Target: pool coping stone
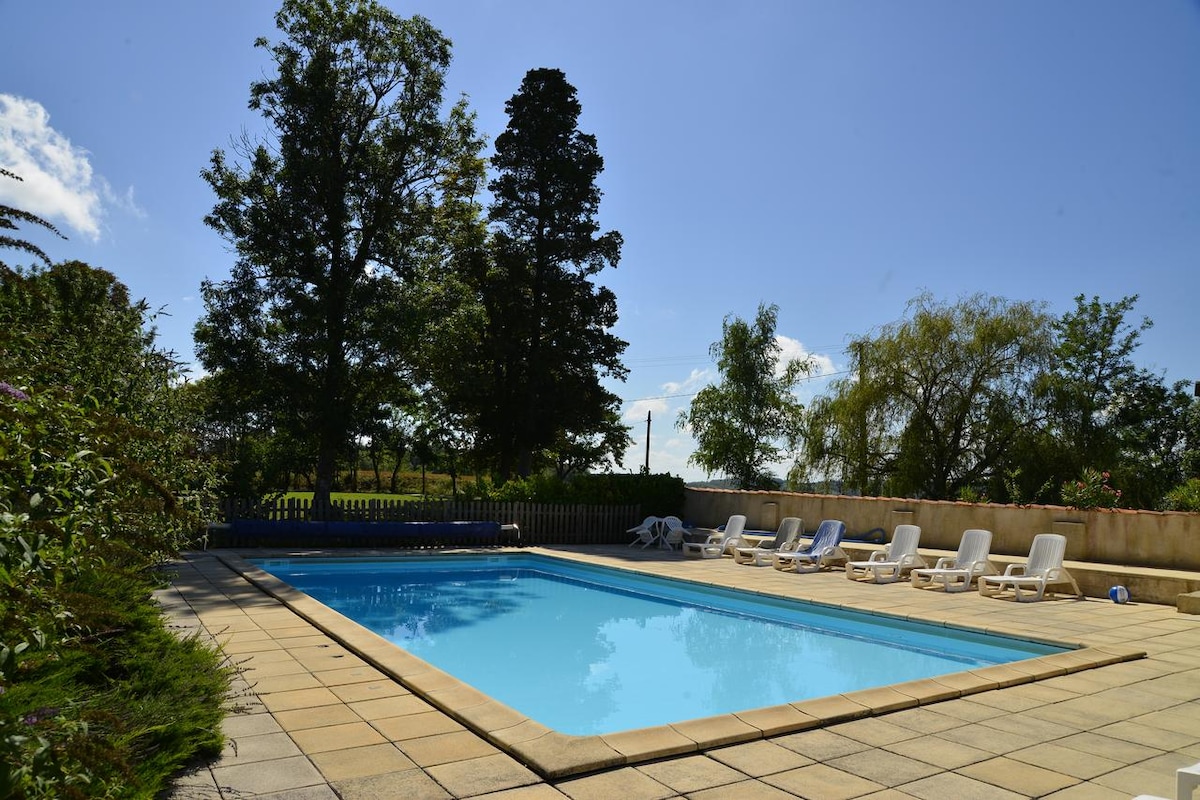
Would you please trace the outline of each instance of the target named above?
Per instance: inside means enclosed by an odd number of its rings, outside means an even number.
[[[932,623],[1077,649],[1006,664],[984,667],[927,679],[678,723],[594,736],[575,736],[554,731],[420,659],[249,562],[249,558],[355,557],[429,557],[429,553],[408,551],[296,549],[283,550],[262,548],[207,551],[244,579],[278,601],[362,660],[545,778],[557,779],[665,758],[870,717],[1146,657],[1146,651],[1121,645],[1089,646],[1012,629],[995,620],[977,625],[944,620]],[[441,551],[437,554],[502,553],[535,554],[574,562],[570,553],[537,549],[491,548]],[[908,620],[906,615],[854,608],[857,612]],[[800,600],[796,601],[826,608],[849,608],[843,604]],[[608,566],[638,574],[655,574],[632,566]],[[782,596],[762,588],[741,590],[770,597]],[[726,584],[693,580],[700,584],[727,589]]]

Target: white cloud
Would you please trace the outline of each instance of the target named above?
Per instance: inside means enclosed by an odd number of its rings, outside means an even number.
[[[698,389],[710,382],[713,374],[711,370],[707,369],[694,369],[687,378],[679,382],[667,382],[661,385],[663,390],[667,395],[672,395],[690,392]]]
[[[835,371],[835,365],[829,356],[809,352],[800,341],[781,335],[776,335],[776,341],[780,348],[779,360],[776,367],[777,375],[782,373],[784,365],[794,359],[802,361],[811,361],[813,369],[810,375],[816,377],[827,375]]]
[[[136,202],[132,185],[123,192],[119,194],[101,177],[98,180],[106,202],[120,209],[126,213],[140,220],[145,220],[149,214]]]
[[[633,401],[625,411],[622,419],[629,421],[644,421],[648,412],[660,418],[669,410],[670,405],[665,398],[647,398]]]
[[[93,241],[100,239],[105,203],[111,204],[139,217],[145,216],[134,200],[132,187],[122,194],[115,193],[102,177],[94,175],[86,150],[73,144],[51,126],[49,112],[35,101],[0,92],[0,166],[21,177],[22,181],[0,180],[0,201],[57,223],[62,222],[76,232]]]

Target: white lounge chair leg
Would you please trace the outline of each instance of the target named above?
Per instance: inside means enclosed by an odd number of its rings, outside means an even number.
[[[971,587],[971,579],[969,575],[964,576],[961,581],[957,577],[948,575],[945,578],[945,592],[963,592],[968,591]]]

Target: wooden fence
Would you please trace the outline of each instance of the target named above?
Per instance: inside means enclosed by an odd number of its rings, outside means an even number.
[[[520,531],[520,544],[527,546],[539,545],[620,544],[629,542],[627,531],[643,518],[640,505],[610,506],[560,505],[514,502],[439,500],[335,500],[328,509],[319,507],[308,499],[282,498],[277,501],[227,500],[221,505],[224,521],[231,524],[240,519],[275,521],[418,522],[484,521],[518,525]]]

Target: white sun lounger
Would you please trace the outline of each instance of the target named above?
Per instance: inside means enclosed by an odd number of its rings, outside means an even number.
[[[1066,546],[1066,538],[1059,534],[1038,534],[1033,539],[1028,560],[1023,564],[1010,564],[1002,575],[980,576],[978,586],[981,596],[992,596],[1011,590],[1015,600],[1022,602],[1042,600],[1048,585],[1070,585],[1076,597],[1083,597],[1076,581],[1062,565]]]
[[[862,580],[867,578],[876,583],[889,583],[897,581],[907,572],[916,567],[922,567],[927,564],[917,551],[921,532],[919,525],[901,524],[896,527],[891,540],[883,550],[872,553],[867,561],[849,561],[845,566],[846,577],[851,580]]]
[[[689,556],[705,558],[720,558],[727,553],[731,553],[733,548],[741,543],[741,535],[744,529],[746,521],[746,515],[732,515],[727,522],[723,532],[716,532],[712,534],[703,542],[693,542],[683,541],[682,546],[682,551],[685,556]]]
[[[910,572],[911,585],[916,588],[926,588],[941,584],[946,592],[967,591],[979,576],[995,573],[995,569],[990,560],[991,531],[983,529],[967,529],[962,535],[957,553],[953,556],[939,558],[931,568],[915,568]]]
[[[734,558],[737,563],[759,566],[765,566],[771,563],[771,559],[774,553],[793,548],[798,537],[802,531],[803,524],[801,518],[791,517],[785,517],[781,522],[774,538],[771,542],[756,546],[743,545],[734,547]]]

